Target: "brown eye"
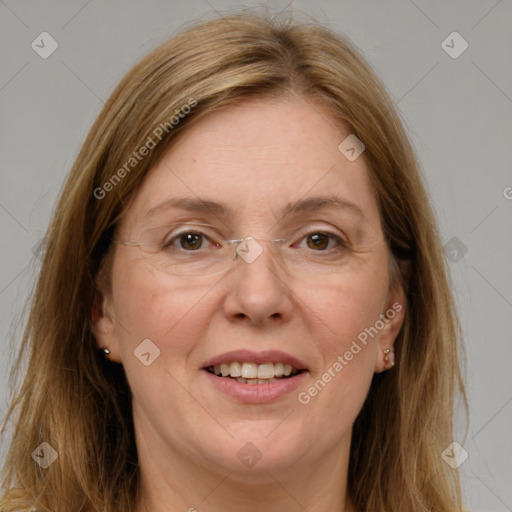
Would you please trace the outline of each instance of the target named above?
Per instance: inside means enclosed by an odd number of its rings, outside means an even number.
[[[200,248],[202,244],[203,235],[196,233],[185,233],[179,237],[179,241],[181,248],[188,250],[196,250]]]
[[[307,244],[309,248],[319,250],[323,250],[327,248],[329,244],[330,238],[328,234],[322,233],[315,233],[307,237]]]

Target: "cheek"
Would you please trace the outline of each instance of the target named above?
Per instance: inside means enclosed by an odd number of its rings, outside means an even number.
[[[364,401],[373,377],[378,350],[378,333],[374,330],[386,298],[387,286],[387,272],[382,270],[386,268],[380,260],[345,273],[340,280],[304,293],[308,293],[303,315],[311,320],[310,327],[316,347],[322,356],[308,388],[303,389],[302,404],[328,411],[327,420],[340,425],[345,424],[349,425],[356,417]]]
[[[208,321],[207,315],[200,315],[203,308],[201,301],[206,288],[196,281],[179,281],[173,277],[145,267],[142,262],[130,267],[122,264],[113,273],[113,290],[116,320],[118,325],[117,334],[120,340],[121,350],[127,357],[144,339],[150,339],[160,350],[160,362],[165,362],[183,364],[183,359],[192,350],[200,336],[202,325]]]
[[[304,291],[305,303],[314,314],[308,316],[317,322],[313,328],[313,332],[323,333],[317,337],[317,341],[322,344],[321,351],[327,356],[326,363],[330,362],[350,348],[352,341],[358,339],[364,343],[364,333],[375,324],[383,310],[388,288],[386,262],[380,258],[368,262],[363,265],[349,269],[344,273],[316,288],[312,287]],[[375,340],[377,336],[367,339],[366,349],[371,346],[369,340]],[[364,350],[358,355],[366,354],[370,350]]]
[[[113,284],[118,336],[122,362],[130,385],[134,405],[141,417],[151,418],[163,434],[169,429],[169,418],[161,412],[163,405],[177,411],[176,417],[196,416],[201,424],[201,413],[185,390],[191,388],[191,381],[195,378],[187,366],[191,354],[203,338],[211,319],[211,312],[206,312],[205,287],[197,282],[178,282],[175,278],[150,269],[141,267],[120,271],[114,275]],[[148,367],[144,363],[141,354],[150,353]],[[180,422],[171,421],[177,431]],[[152,343],[147,345],[148,338]]]

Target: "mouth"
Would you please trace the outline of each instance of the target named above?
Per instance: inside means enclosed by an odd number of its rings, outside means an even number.
[[[267,362],[262,364],[258,364],[253,362],[243,362],[233,361],[233,362],[210,366],[205,369],[212,374],[222,378],[227,378],[235,380],[240,383],[249,385],[260,384],[267,384],[291,378],[304,371],[294,367],[289,364],[284,364],[280,362]]]
[[[208,380],[216,389],[240,402],[256,404],[272,401],[288,395],[302,383],[309,373],[309,369],[298,359],[288,354],[278,351],[255,352],[246,350],[240,350],[223,354],[208,361],[201,368]]]

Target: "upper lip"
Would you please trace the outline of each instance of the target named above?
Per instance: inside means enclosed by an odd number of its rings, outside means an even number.
[[[250,350],[236,350],[234,351],[226,352],[207,361],[203,364],[203,368],[223,364],[229,364],[233,362],[249,362],[258,364],[271,363],[277,363],[288,364],[298,370],[308,370],[307,366],[299,359],[284,352],[272,350],[268,351],[255,352]]]

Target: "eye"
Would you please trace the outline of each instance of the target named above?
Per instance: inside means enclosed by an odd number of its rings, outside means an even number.
[[[196,250],[201,248],[204,238],[202,234],[198,233],[187,233],[180,235],[178,239],[181,248],[189,250]]]
[[[348,248],[348,245],[337,235],[333,233],[327,232],[319,231],[317,232],[312,232],[306,235],[302,240],[306,240],[307,247],[316,251],[324,251],[328,249],[339,248]]]
[[[207,242],[211,242],[210,238],[201,232],[189,231],[187,232],[182,232],[168,238],[163,242],[162,247],[187,251],[187,252],[196,251],[204,247]]]

